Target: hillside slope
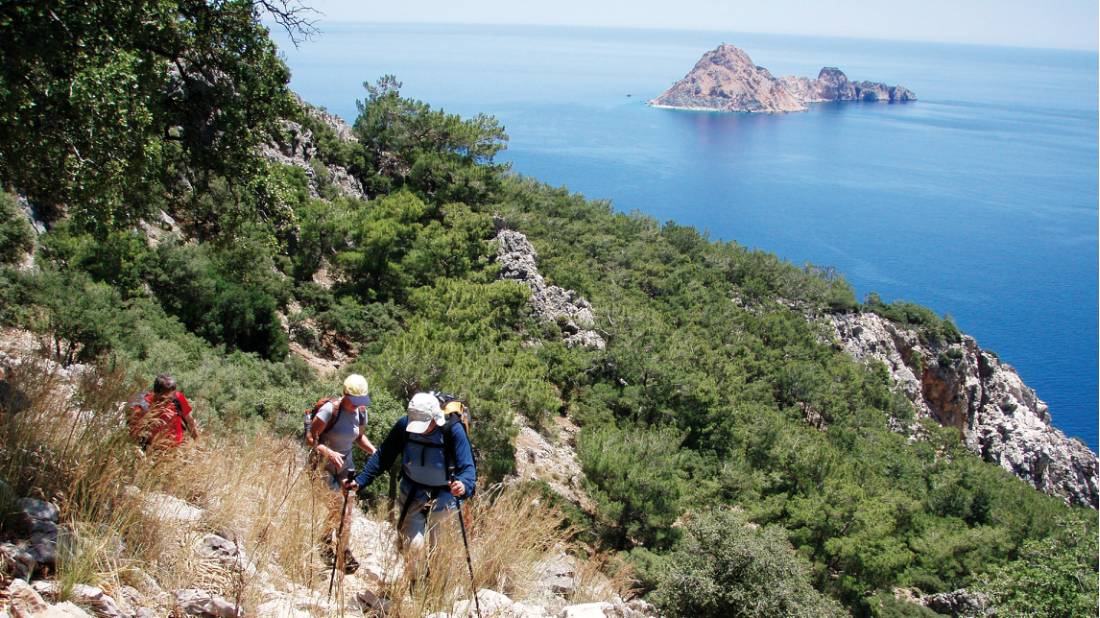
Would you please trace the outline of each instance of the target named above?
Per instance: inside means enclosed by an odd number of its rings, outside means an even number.
[[[61,455],[45,456],[12,430],[23,420],[49,418],[49,373],[29,375],[40,417],[17,411],[27,398],[4,399],[1,463],[7,505],[28,496],[54,503],[61,523],[87,530],[101,559],[60,566],[56,581],[116,587],[135,564],[166,564],[161,589],[182,591],[190,553],[144,543],[149,527],[127,486],[172,495],[213,515],[204,531],[232,541],[228,490],[260,473],[295,478],[303,407],[337,390],[346,371],[368,375],[373,400],[367,432],[377,443],[416,391],[435,389],[465,397],[474,415],[471,436],[482,484],[481,516],[492,522],[491,487],[524,476],[525,510],[501,542],[481,544],[497,556],[483,573],[500,593],[530,562],[511,558],[527,524],[552,533],[612,582],[632,571],[633,588],[667,615],[928,615],[909,599],[981,594],[1002,613],[1096,612],[1096,511],[1038,492],[1032,483],[1059,491],[1090,462],[1037,470],[1029,458],[1011,472],[976,455],[964,430],[1030,399],[1025,387],[1004,380],[951,394],[934,382],[958,359],[964,382],[992,367],[949,323],[921,307],[857,300],[839,273],[754,251],[517,176],[496,160],[508,139],[491,116],[459,117],[406,97],[392,75],[368,84],[351,126],[298,101],[258,15],[265,3],[170,2],[100,11],[100,4],[68,3],[62,13],[23,3],[0,23],[6,62],[0,94],[0,181],[13,192],[0,195],[0,323],[36,333],[53,364],[97,368],[80,382],[74,405],[87,441],[40,429],[35,435]],[[136,459],[116,406],[168,370],[192,399],[207,439],[178,453],[209,487]],[[931,403],[955,402],[928,417],[886,365],[855,361],[818,317],[856,315],[882,314],[945,346],[904,359],[931,372],[926,396]],[[286,542],[246,540],[246,552],[288,550],[279,563],[294,582],[312,582],[307,560],[320,547],[302,518],[286,526]],[[257,609],[263,583],[237,574],[219,582]],[[109,534],[117,514],[140,521],[119,555]],[[436,589],[433,611],[466,594],[456,575]],[[365,503],[386,508],[389,488],[378,482],[362,492]],[[27,541],[18,519],[6,518],[0,533],[19,544]],[[535,525],[548,512],[562,515],[559,524]],[[302,503],[315,494],[303,486],[292,494]],[[277,497],[279,482],[253,488]],[[210,469],[232,464],[233,475],[219,477]],[[1050,586],[1026,584],[1039,571]]]

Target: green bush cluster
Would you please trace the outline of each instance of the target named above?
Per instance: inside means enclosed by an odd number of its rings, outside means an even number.
[[[884,303],[876,293],[871,293],[864,304],[863,309],[874,313],[904,326],[915,329],[923,342],[937,345],[942,344],[953,344],[962,342],[962,336],[954,322],[949,316],[941,318],[928,308],[910,302],[898,300],[888,304]]]
[[[670,555],[654,599],[666,615],[673,617],[717,618],[722,617],[769,618],[777,616],[808,618],[848,616],[836,602],[812,588],[809,564],[792,549],[781,529],[752,525],[743,515],[727,510],[710,510],[695,515],[686,526],[684,539]]]
[[[0,264],[10,264],[15,263],[22,259],[25,254],[32,249],[34,241],[34,232],[15,196],[6,192],[0,192]]]

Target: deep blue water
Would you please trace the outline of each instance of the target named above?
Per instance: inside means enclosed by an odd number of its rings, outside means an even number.
[[[404,84],[403,93],[465,116],[484,111],[502,120],[512,140],[503,156],[518,172],[598,198],[611,199],[615,207],[706,229],[712,236],[771,251],[789,260],[838,267],[861,297],[874,290],[887,300],[907,299],[953,316],[962,329],[1011,364],[1051,407],[1055,425],[1097,449],[1098,371],[1098,112],[1097,53],[712,32],[515,27],[330,24],[317,41],[283,48],[293,73],[292,86],[306,99],[352,121],[362,82],[393,72]],[[683,76],[703,52],[723,42],[737,44],[773,73],[815,76],[822,65],[838,66],[852,78],[904,84],[921,98],[909,104],[821,103],[806,113],[769,116],[659,110],[643,104]]]

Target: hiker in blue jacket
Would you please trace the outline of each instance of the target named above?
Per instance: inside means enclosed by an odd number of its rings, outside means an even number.
[[[402,456],[398,526],[408,547],[418,550],[424,547],[425,539],[458,503],[456,498],[467,497],[473,493],[476,483],[476,472],[470,443],[462,423],[455,420],[448,422],[436,396],[430,393],[417,393],[410,401],[406,415],[396,422],[383,442],[354,479],[345,483],[344,490],[355,491],[370,484],[385,471],[389,470],[398,456]]]

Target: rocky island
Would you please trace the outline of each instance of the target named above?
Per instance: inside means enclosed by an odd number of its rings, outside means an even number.
[[[754,64],[748,54],[735,46],[724,43],[715,49],[706,52],[689,73],[658,97],[648,102],[652,106],[666,108],[737,112],[770,113],[807,111],[809,103],[836,101],[866,101],[899,102],[916,100],[916,95],[905,87],[867,81],[851,81],[839,68],[823,67],[815,79],[792,76],[776,78],[765,68]]]

